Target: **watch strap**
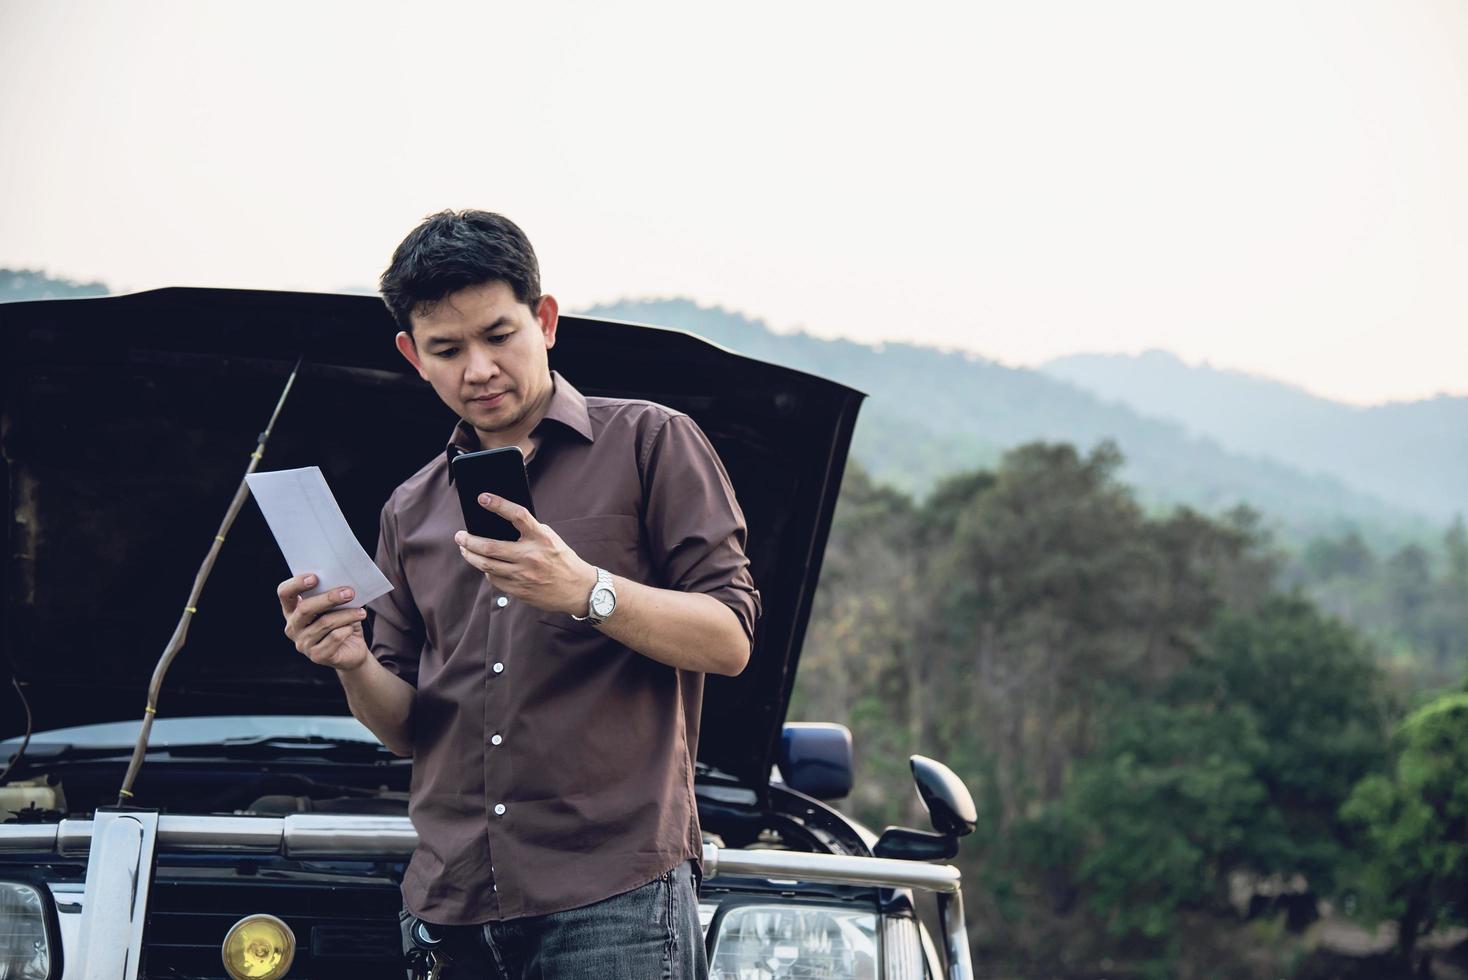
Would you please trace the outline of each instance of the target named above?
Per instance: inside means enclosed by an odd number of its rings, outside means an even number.
[[[599,591],[604,589],[611,591],[615,603],[615,589],[611,574],[603,568],[596,567],[597,579],[588,595],[587,606],[587,615],[578,616],[572,613],[572,619],[579,622],[589,620],[595,623],[603,622],[606,617],[597,617],[592,606],[592,597]]]

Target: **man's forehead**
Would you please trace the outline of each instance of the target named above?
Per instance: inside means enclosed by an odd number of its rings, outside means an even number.
[[[497,281],[458,290],[436,301],[425,301],[409,312],[415,334],[441,334],[447,332],[457,336],[467,331],[477,331],[501,322],[517,321],[530,312],[528,306],[518,301],[507,283]]]

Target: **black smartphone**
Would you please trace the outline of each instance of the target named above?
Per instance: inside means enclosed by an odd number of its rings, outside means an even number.
[[[534,514],[522,452],[515,446],[460,454],[451,460],[450,466],[459,497],[466,530],[473,535],[508,541],[518,540],[521,534],[510,522],[487,510],[478,503],[478,495],[485,492],[521,505]]]

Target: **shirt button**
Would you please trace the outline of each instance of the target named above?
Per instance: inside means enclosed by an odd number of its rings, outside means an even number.
[[[501,673],[504,669],[504,665],[500,661],[493,664],[492,669],[494,673]]]
[[[506,806],[503,804],[496,804],[494,808],[496,815],[503,815],[506,811]]]
[[[496,746],[500,745],[502,741],[502,737],[498,734],[494,734],[491,738],[491,744]]]
[[[508,605],[508,598],[504,596],[499,596],[496,600],[496,605],[502,608]]]

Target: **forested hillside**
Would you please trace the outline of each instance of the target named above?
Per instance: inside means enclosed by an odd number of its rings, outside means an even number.
[[[777,334],[761,321],[679,299],[630,301],[596,306],[589,314],[685,328],[745,354],[841,380],[870,394],[858,423],[854,453],[875,480],[921,496],[948,474],[995,463],[1004,450],[1032,440],[1064,441],[1087,449],[1109,439],[1119,445],[1126,458],[1123,476],[1148,506],[1183,503],[1217,515],[1243,503],[1258,509],[1291,541],[1356,529],[1373,541],[1395,543],[1436,533],[1423,518],[1346,487],[1340,480],[1306,472],[1254,454],[1231,452],[1169,420],[1153,418],[1036,371],[1008,367],[977,357],[908,344],[887,344],[880,348],[802,334]]]
[[[960,852],[979,974],[994,977],[1385,978],[1427,976],[1424,958],[1443,958],[1465,920],[1468,883],[1468,695],[1410,687],[1386,671],[1370,641],[1280,581],[1280,558],[1248,511],[1213,518],[1188,509],[1149,515],[1118,476],[1123,463],[1116,451],[1036,443],[1010,450],[996,466],[952,476],[923,502],[875,482],[855,463],[847,473],[799,671],[791,719],[845,722],[854,732],[858,772],[849,808],[870,825],[928,826],[905,766],[911,752],[947,760],[969,784],[979,805],[981,827]],[[1461,618],[1468,612],[1467,549],[1437,582],[1439,608]],[[1401,921],[1399,941],[1371,938],[1380,920]],[[1320,555],[1309,563],[1323,574],[1338,573],[1346,558]]]
[[[1468,580],[1468,532],[1461,517],[1448,526],[1435,549],[1410,544],[1390,552],[1375,551],[1356,533],[1314,540],[1290,559],[1281,578],[1284,585],[1301,589],[1327,611],[1362,629],[1374,642],[1385,665],[1411,684],[1445,683],[1459,677],[1468,666],[1468,600],[1463,589]]]
[[[1294,386],[1248,374],[1201,365],[1191,366],[1166,351],[1152,351],[1136,356],[1108,354],[1071,355],[1045,364],[1041,370],[1146,414],[1172,419],[1199,435],[1212,438],[1230,450],[1261,455],[1309,471],[1319,471],[1398,506],[1422,512],[1441,522],[1468,510],[1468,397],[1446,397],[1365,408],[1322,399]]]
[[[872,481],[921,499],[946,476],[996,465],[1005,450],[1035,440],[1058,441],[1083,449],[1117,446],[1121,479],[1144,509],[1163,515],[1180,503],[1216,520],[1247,506],[1271,537],[1283,585],[1298,589],[1365,633],[1388,668],[1410,686],[1432,685],[1458,676],[1468,663],[1468,612],[1442,595],[1452,574],[1454,532],[1446,519],[1435,521],[1350,490],[1336,477],[1309,475],[1282,462],[1227,449],[1171,420],[1152,417],[1039,372],[1006,367],[978,357],[912,345],[888,344],[881,348],[774,331],[758,320],[678,299],[603,304],[590,313],[687,329],[746,354],[842,380],[869,393],[857,425],[852,453]],[[1239,415],[1260,411],[1293,418],[1284,408],[1297,393],[1262,382],[1264,392],[1235,388],[1241,404],[1257,393],[1261,408],[1237,404]],[[1420,485],[1430,481],[1409,470],[1396,475],[1398,483]],[[1174,401],[1187,404],[1190,388],[1180,378]],[[1432,471],[1440,476],[1460,464],[1452,461]],[[1202,386],[1218,413],[1226,408]]]

